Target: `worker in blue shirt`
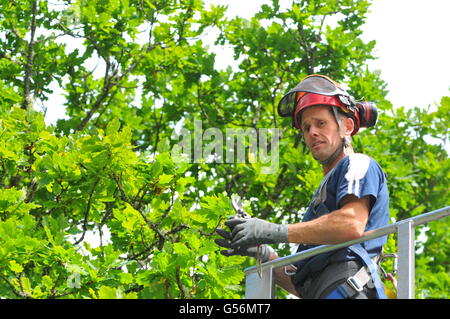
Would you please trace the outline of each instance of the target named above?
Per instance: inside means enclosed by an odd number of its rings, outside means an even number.
[[[387,225],[389,221],[389,197],[386,182],[386,177],[378,163],[372,158],[363,154],[355,153],[351,144],[351,138],[362,127],[374,126],[377,119],[377,110],[374,104],[367,102],[359,103],[335,82],[326,76],[318,75],[310,75],[287,93],[279,103],[278,109],[279,115],[292,117],[293,126],[301,131],[306,145],[310,150],[312,155],[322,166],[324,177],[313,197],[302,221],[294,224],[275,224],[256,218],[232,218],[225,223],[231,231],[217,229],[218,234],[223,237],[216,240],[217,244],[228,249],[221,251],[226,256],[239,255],[256,257],[258,250],[262,262],[278,258],[276,252],[267,244],[290,243],[298,244],[298,252],[320,245],[341,243],[358,238],[368,231]],[[303,298],[356,299],[386,298],[377,270],[377,260],[387,239],[387,235],[335,251],[321,254],[291,265],[275,269],[275,277],[277,284],[296,296]]]

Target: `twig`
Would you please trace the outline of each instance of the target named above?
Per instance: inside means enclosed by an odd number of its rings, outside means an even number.
[[[100,178],[97,178],[92,189],[91,193],[90,193],[86,209],[84,215],[83,227],[83,231],[82,235],[74,244],[74,245],[78,245],[84,238],[87,230],[88,218],[92,202],[93,195],[97,186],[100,181]]]

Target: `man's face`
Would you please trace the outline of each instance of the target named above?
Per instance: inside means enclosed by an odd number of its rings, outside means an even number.
[[[316,106],[307,108],[303,111],[301,121],[301,126],[306,144],[311,151],[313,158],[320,162],[326,161],[341,145],[343,136],[342,137],[339,131],[339,127],[334,116],[330,111],[330,107],[326,106]]]

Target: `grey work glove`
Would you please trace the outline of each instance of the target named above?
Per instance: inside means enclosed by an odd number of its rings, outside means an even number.
[[[225,222],[225,225],[232,229],[232,234],[231,247],[234,249],[241,247],[246,247],[264,244],[288,243],[288,226],[285,224],[277,224],[269,222],[256,218],[245,219],[239,218],[234,218]]]
[[[260,249],[261,257],[261,262],[263,263],[269,260],[272,249],[268,246],[264,245],[258,246],[260,247],[254,246],[249,246],[236,248],[232,248],[231,243],[232,235],[231,237],[231,232],[221,229],[216,229],[216,231],[222,238],[215,239],[215,243],[220,246],[229,249],[225,250],[221,250],[221,254],[228,257],[236,255],[257,258],[258,253],[258,249]]]

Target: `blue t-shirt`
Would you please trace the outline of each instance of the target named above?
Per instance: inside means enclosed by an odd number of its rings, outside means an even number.
[[[306,222],[341,208],[340,205],[342,199],[348,195],[353,195],[359,198],[366,196],[370,196],[371,207],[369,213],[368,221],[366,225],[365,231],[367,231],[385,226],[389,223],[389,198],[385,175],[378,163],[367,155],[356,153],[345,157],[325,176],[315,194],[304,216],[302,222]],[[295,264],[298,270],[293,279],[294,284],[301,284],[306,278],[323,269],[332,261],[336,262],[356,259],[355,254],[347,248],[336,251],[321,254],[299,262]],[[382,246],[387,242],[387,236],[384,236],[361,243],[361,245],[368,253],[371,258],[381,253]],[[299,245],[297,252],[316,247],[316,245]]]

